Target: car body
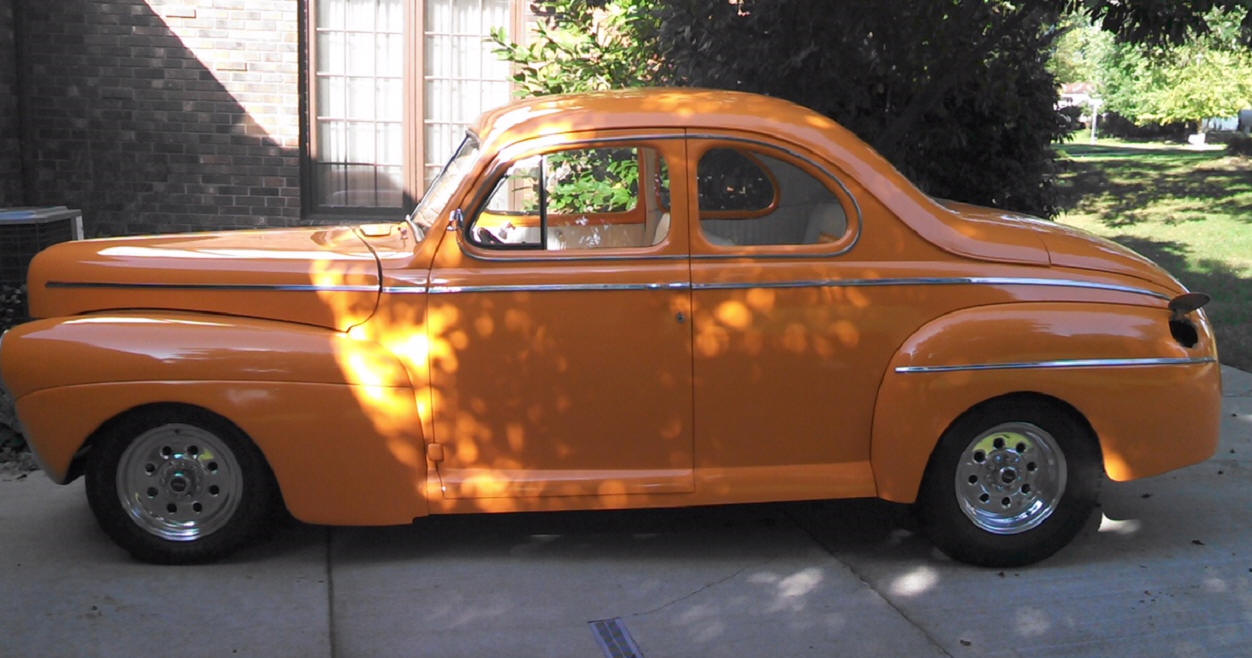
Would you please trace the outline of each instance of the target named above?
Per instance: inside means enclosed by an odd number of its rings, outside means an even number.
[[[958,558],[987,565],[1040,560],[1068,541],[1092,509],[1099,479],[1132,480],[1203,461],[1217,448],[1220,395],[1219,364],[1203,302],[1157,266],[1120,246],[1043,220],[927,197],[857,138],[826,117],[776,98],[729,92],[659,88],[525,100],[485,114],[410,217],[399,223],[90,240],[57,245],[39,254],[29,270],[32,322],[10,330],[0,350],[0,365],[31,446],[49,477],[63,483],[86,471],[89,498],[105,529],[140,558],[169,561],[210,559],[242,543],[264,519],[240,520],[241,510],[283,505],[298,519],[321,524],[403,524],[431,514],[673,506],[858,497],[917,504],[938,545]],[[211,502],[206,491],[224,469],[228,478],[216,490],[234,500]],[[239,459],[219,464],[204,446]]]

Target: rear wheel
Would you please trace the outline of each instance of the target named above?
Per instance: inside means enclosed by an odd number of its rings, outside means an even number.
[[[260,452],[236,427],[219,417],[195,408],[163,407],[139,412],[111,427],[94,445],[86,468],[86,490],[90,505],[104,532],[138,559],[162,563],[204,562],[220,558],[256,537],[268,525],[278,502],[273,478]]]
[[[1088,427],[1064,407],[1035,399],[1010,399],[986,403],[967,412],[943,435],[928,465],[918,502],[921,519],[932,541],[950,557],[982,566],[1019,566],[1047,558],[1068,543],[1080,531],[1096,503],[1101,475],[1099,447]]]

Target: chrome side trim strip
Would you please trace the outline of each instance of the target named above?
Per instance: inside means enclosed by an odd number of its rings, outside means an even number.
[[[693,283],[684,282],[650,283],[528,284],[502,285],[433,285],[426,289],[418,287],[386,287],[383,292],[416,294],[420,293],[443,294],[486,292],[548,292],[571,291],[646,290],[732,290],[762,288],[878,287],[883,286],[934,285],[1016,285],[1065,287],[1106,290],[1144,295],[1162,299],[1170,299],[1167,295],[1144,289],[1105,283],[1060,279],[999,277],[918,277],[912,278],[800,280],[769,282],[719,282]]]
[[[1145,289],[1115,284],[1063,279],[1000,277],[911,277],[874,279],[822,279],[768,282],[715,282],[699,283],[677,282],[617,284],[613,283],[565,284],[474,285],[466,286],[433,285],[428,288],[417,286],[386,286],[381,291],[392,294],[446,294],[464,292],[534,292],[632,290],[728,290],[762,288],[876,287],[883,286],[934,285],[986,285],[1005,286],[1014,285],[1063,287],[1104,290],[1144,295],[1166,300],[1171,299],[1168,295]],[[270,292],[378,292],[380,287],[369,285],[256,284],[144,283],[48,281],[45,286],[49,288],[164,290],[249,291]]]
[[[430,294],[444,294],[490,292],[546,292],[569,291],[592,291],[689,290],[691,286],[686,282],[669,282],[665,283],[638,283],[616,284],[611,283],[569,284],[471,285],[470,286],[432,285],[429,290]]]
[[[561,255],[520,257],[513,258],[502,256],[498,257],[485,254],[473,253],[463,250],[464,254],[476,260],[488,262],[514,262],[523,263],[546,262],[604,262],[627,261],[672,261],[687,260],[690,256],[683,254],[625,255],[621,254],[613,255],[559,256]],[[527,250],[517,249],[510,253],[529,253],[560,254],[560,251],[539,252],[538,250]],[[462,241],[462,234],[458,232],[457,240]]]
[[[1172,296],[1141,288],[1116,284],[1078,280],[1020,277],[971,277],[967,280],[973,284],[994,285],[1056,286],[1104,290],[1146,295],[1169,301]]]
[[[693,288],[699,290],[717,290],[763,288],[845,287],[863,287],[925,285],[991,285],[1000,286],[1015,285],[1065,287],[1104,290],[1144,295],[1166,300],[1171,299],[1168,295],[1145,289],[1115,284],[1064,279],[1001,277],[909,277],[907,278],[807,280],[768,282],[714,282],[693,284]]]
[[[900,366],[893,370],[898,373],[935,373],[965,371],[1056,368],[1125,367],[1159,366],[1164,365],[1192,365],[1216,362],[1212,357],[1164,357],[1160,358],[1117,358],[1095,359],[1067,359],[1040,361],[936,366]]]
[[[377,293],[380,287],[376,285],[327,285],[305,284],[219,284],[185,283],[110,282],[92,282],[48,281],[44,287],[51,288],[99,289],[109,288],[143,290],[161,289],[168,290],[246,291],[273,292],[317,292],[321,291],[334,292],[358,292]]]

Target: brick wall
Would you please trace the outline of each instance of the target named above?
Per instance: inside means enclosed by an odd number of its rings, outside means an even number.
[[[0,207],[21,205],[23,196],[21,172],[20,123],[18,114],[16,64],[13,0],[0,0]]]
[[[27,201],[35,203],[82,207],[89,236],[295,224],[300,218],[298,4],[297,0],[19,0],[22,36],[19,63],[23,72]]]

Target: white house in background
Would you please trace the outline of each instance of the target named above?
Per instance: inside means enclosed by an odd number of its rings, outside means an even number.
[[[1057,109],[1074,106],[1089,105],[1091,101],[1096,95],[1096,89],[1094,83],[1086,82],[1077,82],[1075,83],[1065,83],[1061,85],[1060,97],[1057,104]]]

